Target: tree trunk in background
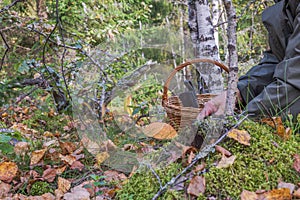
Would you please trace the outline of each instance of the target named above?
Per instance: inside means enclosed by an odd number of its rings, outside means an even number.
[[[237,40],[236,29],[237,23],[235,8],[234,8],[231,0],[223,0],[225,7],[228,23],[227,33],[228,43],[228,55],[229,67],[228,86],[226,102],[226,109],[225,111],[226,115],[232,115],[234,114],[234,110],[236,97],[237,88],[238,74],[238,65],[237,44]]]
[[[219,54],[218,49],[215,42],[214,34],[214,30],[211,19],[210,9],[206,0],[195,0],[189,2],[188,6],[189,14],[189,25],[191,36],[192,41],[194,46],[195,54],[196,58],[206,58],[214,60],[219,60]],[[220,68],[211,64],[207,63],[202,63],[197,65],[197,69],[204,80],[207,86],[210,93],[220,93],[223,89],[223,80]]]
[[[216,26],[219,22],[220,15],[219,6],[219,0],[212,0],[211,7],[212,5],[212,22],[213,26]],[[214,36],[216,45],[219,50],[219,38],[218,27],[215,27],[214,30]]]

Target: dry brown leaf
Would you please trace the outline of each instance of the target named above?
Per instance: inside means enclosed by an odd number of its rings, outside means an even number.
[[[205,182],[205,178],[201,176],[196,176],[192,178],[189,185],[187,189],[187,193],[198,197],[199,195],[204,193],[205,191],[205,187],[206,183]]]
[[[226,156],[231,156],[232,155],[231,152],[230,152],[226,149],[218,145],[215,146],[216,151]]]
[[[193,171],[196,173],[204,170],[206,165],[205,163],[200,163],[202,164],[197,165]]]
[[[127,179],[126,175],[122,173],[120,173],[116,171],[112,170],[107,170],[109,171],[105,171],[103,175],[105,176],[105,181],[109,182],[114,181],[123,181]]]
[[[286,129],[282,121],[281,117],[273,117],[272,119],[268,118],[261,120],[264,124],[265,123],[274,128],[276,128],[276,134],[283,138],[284,139],[289,139],[292,133],[292,131],[288,126]]]
[[[71,192],[65,194],[63,199],[66,200],[72,200],[76,199],[85,200],[89,200],[90,198],[90,193],[87,191],[88,190],[82,187],[84,186],[80,185],[78,186],[77,186],[71,189]]]
[[[296,154],[293,156],[295,160],[294,159],[293,167],[299,174],[300,172],[300,155],[298,154]]]
[[[293,197],[298,198],[300,199],[300,188],[299,188],[293,193]]]
[[[68,155],[64,156],[61,154],[59,154],[59,158],[67,164],[71,166],[76,160],[76,159],[77,158],[72,155]]]
[[[16,155],[21,156],[25,156],[26,154],[29,150],[29,143],[25,142],[19,142],[15,144],[14,151]]]
[[[295,185],[291,183],[280,182],[277,187],[280,188],[288,188],[290,190],[290,194],[292,194],[295,189]]]
[[[246,190],[243,190],[242,194],[241,192],[241,200],[258,200],[258,196],[255,192],[251,192]]]
[[[275,189],[262,194],[261,196],[263,200],[291,200],[292,196],[290,193],[290,190],[287,188],[282,188],[278,189]]]
[[[230,138],[231,138],[237,141],[242,144],[249,146],[250,144],[249,140],[250,142],[251,137],[247,131],[243,130],[234,129],[230,131],[227,136]]]
[[[159,122],[155,122],[150,124],[143,129],[144,134],[149,137],[152,137],[159,140],[168,139],[172,139],[176,137],[177,135],[177,133],[175,129],[170,125],[165,123]]]
[[[1,182],[0,185],[0,199],[6,197],[8,197],[8,194],[11,188],[11,185],[9,184],[7,184],[3,182]]]
[[[71,186],[71,182],[66,179],[59,177],[58,178],[58,189],[62,191],[64,193],[65,193],[69,190]]]
[[[55,168],[56,170],[57,175],[59,175],[63,173],[66,169],[67,165],[65,165]]]
[[[227,168],[233,164],[236,158],[236,156],[234,156],[234,155],[230,157],[226,157],[225,155],[222,155],[222,157],[217,166],[215,167],[218,168]]]
[[[62,154],[64,155],[68,154],[72,154],[77,148],[77,145],[71,142],[59,142],[60,147],[62,150]]]
[[[8,183],[12,181],[13,179],[17,174],[18,168],[17,164],[13,162],[4,162],[0,163],[0,180]]]
[[[42,178],[48,182],[53,182],[56,177],[57,171],[56,173],[56,169],[52,168],[50,168],[46,169],[43,173]]]
[[[37,150],[33,152],[32,151],[30,165],[35,165],[39,163],[44,156],[46,151],[48,150],[46,149],[40,149],[42,150]]]
[[[83,170],[85,166],[79,161],[75,161],[71,166],[70,168],[73,169],[71,170],[78,169],[80,171],[82,171]]]
[[[100,152],[102,153],[98,153],[96,156],[96,160],[98,165],[100,165],[111,156],[106,152]]]

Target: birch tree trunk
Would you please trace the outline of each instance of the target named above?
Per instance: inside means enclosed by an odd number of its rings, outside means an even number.
[[[223,0],[224,3],[227,16],[228,24],[227,32],[228,44],[228,58],[229,64],[228,62],[229,67],[228,86],[227,94],[225,111],[226,115],[232,115],[234,114],[234,110],[236,97],[237,88],[238,74],[238,60],[237,49],[236,22],[236,12],[231,0]]]
[[[214,30],[211,19],[210,10],[207,0],[193,0],[188,2],[189,18],[189,23],[188,21],[189,26],[194,49],[195,53],[195,57],[200,58],[208,58],[214,60],[219,60],[219,56],[218,49],[215,42],[214,34]],[[197,65],[197,69],[204,80],[207,86],[210,93],[220,93],[223,89],[223,80],[222,76],[221,71],[218,67],[208,63],[202,63]]]
[[[212,0],[212,22],[213,26],[217,25],[219,21],[220,14],[219,9],[219,0]],[[214,30],[214,36],[216,45],[219,50],[219,38],[218,27],[215,27]]]

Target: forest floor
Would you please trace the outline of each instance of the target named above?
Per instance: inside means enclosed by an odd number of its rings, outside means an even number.
[[[125,156],[134,154],[139,158],[145,154],[152,156],[159,154],[168,145],[175,144],[161,132],[155,136],[146,136],[140,139],[134,138],[120,130],[114,122],[113,116],[106,118],[104,130],[109,140],[103,141],[97,152],[93,152],[91,147],[97,142],[80,136],[76,130],[84,131],[84,128],[69,115],[56,113],[54,107],[50,102],[50,95],[40,93],[38,98],[27,97],[16,105],[0,109],[1,116],[0,137],[0,199],[123,199],[151,199],[159,192],[162,187],[185,169],[201,151],[193,147],[178,144],[179,151],[171,151],[172,156],[163,167],[154,167],[146,164],[139,166],[126,167],[110,167],[106,161],[113,157],[119,159],[109,151],[119,149],[118,155]],[[279,118],[262,122],[255,122],[247,120],[237,129],[232,132],[202,159],[181,175],[177,182],[158,195],[158,199],[241,199],[245,200],[260,199],[300,199],[300,145],[299,123],[282,123]]]

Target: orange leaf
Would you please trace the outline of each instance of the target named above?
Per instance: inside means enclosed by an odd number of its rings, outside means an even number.
[[[159,140],[168,139],[172,139],[176,137],[177,135],[177,133],[175,129],[170,125],[165,123],[159,122],[155,122],[150,124],[143,129],[144,134],[149,137],[152,137]]]
[[[236,158],[237,157],[233,155],[233,156],[227,158],[225,155],[222,155],[222,157],[220,161],[216,167],[217,168],[227,168],[233,164]]]
[[[246,191],[248,190],[243,190],[243,192],[241,194],[241,200],[257,200],[258,199],[258,195],[254,192]]]
[[[292,196],[290,193],[290,190],[287,188],[282,188],[278,189],[275,189],[267,192],[263,194],[262,195],[262,199],[267,200],[291,200]]]
[[[278,183],[278,184],[277,188],[288,188],[290,190],[290,194],[292,194],[295,188],[295,185],[291,183],[282,182]]]
[[[30,165],[35,165],[35,164],[39,163],[44,156],[44,155],[47,150],[48,149],[40,149],[42,150],[37,150],[33,152],[32,151]]]
[[[0,163],[0,180],[8,183],[12,181],[13,178],[17,175],[18,167],[16,163],[12,162],[4,162]]]
[[[199,195],[204,193],[205,191],[205,187],[206,183],[205,182],[205,178],[201,176],[196,176],[192,178],[190,183],[187,189],[187,193],[198,197]]]
[[[228,137],[233,139],[237,141],[242,144],[249,146],[250,144],[249,140],[250,142],[251,137],[247,131],[243,130],[234,129],[232,130],[228,133]]]

